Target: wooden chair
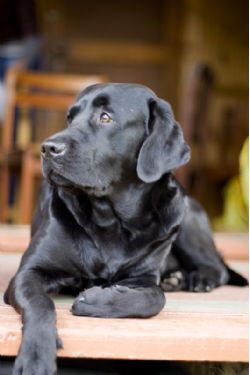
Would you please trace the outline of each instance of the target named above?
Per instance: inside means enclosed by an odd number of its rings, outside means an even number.
[[[32,115],[26,113],[25,123],[20,124],[16,119],[17,111],[34,111],[44,110],[51,111],[63,111],[66,119],[66,113],[67,109],[74,101],[77,94],[89,85],[106,81],[105,76],[89,75],[84,76],[45,73],[26,71],[16,68],[11,68],[8,72],[6,78],[7,95],[2,135],[2,143],[0,151],[0,222],[6,222],[10,221],[10,208],[8,202],[8,198],[11,185],[10,178],[12,171],[19,171],[19,196],[20,203],[18,212],[17,222],[23,224],[31,222],[32,210],[32,206],[35,178],[41,175],[40,152],[39,153],[40,145],[31,140],[32,124]],[[54,133],[54,129],[48,129],[48,133],[43,137],[45,138]],[[31,138],[24,143],[22,138],[26,131],[25,137]],[[17,136],[18,132],[21,136],[21,142],[17,142]],[[65,127],[67,121],[63,122],[61,128]],[[24,126],[20,133],[18,127]]]

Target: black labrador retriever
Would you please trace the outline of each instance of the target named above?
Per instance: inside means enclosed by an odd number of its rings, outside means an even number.
[[[50,375],[56,372],[56,349],[62,345],[56,330],[56,319],[54,303],[48,294],[61,291],[73,293],[76,297],[71,312],[76,315],[111,318],[132,317],[149,317],[159,313],[165,304],[164,291],[179,290],[207,292],[218,286],[225,284],[246,285],[248,281],[228,268],[216,250],[206,215],[197,202],[187,196],[171,172],[189,161],[190,149],[184,141],[181,127],[175,120],[169,104],[156,96],[154,92],[142,85],[110,83],[91,86],[82,92],[68,113],[68,127],[45,141],[41,148],[43,173],[46,180],[32,226],[32,238],[15,276],[11,281],[4,297],[6,303],[10,304],[22,315],[23,329],[22,343],[14,367],[14,375]]]

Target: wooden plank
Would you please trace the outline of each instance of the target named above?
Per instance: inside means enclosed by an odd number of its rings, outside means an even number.
[[[246,260],[246,262],[249,258],[249,238],[247,233],[215,233],[215,242],[218,249],[222,255],[226,260]]]
[[[75,99],[75,95],[60,95],[37,93],[18,93],[16,96],[16,105],[18,106],[22,106],[28,108],[32,108],[51,109],[55,110],[56,109],[64,110],[65,111],[68,107],[70,105],[74,103]]]
[[[196,361],[215,361],[248,362],[248,339],[247,288],[240,289],[231,287],[224,287],[208,294],[172,293],[167,295],[167,303],[165,308],[158,316],[148,319],[108,319],[77,317],[72,316],[69,310],[72,300],[57,302],[57,325],[60,336],[64,343],[64,350],[59,350],[58,355],[62,357],[79,358],[140,359]],[[0,355],[16,355],[21,340],[21,327],[20,318],[11,307],[0,305]],[[241,305],[241,312],[233,311],[232,306]]]
[[[103,40],[79,41],[75,40],[68,43],[67,49],[67,58],[73,60],[88,62],[96,62],[101,61],[101,63],[111,63],[134,64],[166,64],[168,57],[168,51],[165,45],[141,42],[121,41],[117,42],[112,40]]]
[[[71,316],[70,309],[73,302],[73,298],[62,296],[54,298],[57,311],[57,324],[59,333],[64,343],[64,350],[59,351],[59,356],[73,358],[146,359],[162,360],[213,361],[247,362],[248,358],[248,288],[241,288],[226,286],[217,289],[210,293],[187,293],[183,292],[166,294],[166,305],[163,310],[158,316],[148,319],[106,319],[78,317]],[[18,266],[22,254],[6,253],[0,253],[0,355],[16,355],[21,338],[21,326],[20,317],[13,309],[3,303],[2,294]],[[247,262],[233,262],[230,266],[246,275],[248,266]]]
[[[18,252],[23,253],[26,248],[29,242],[30,236],[30,226],[28,225],[0,225],[0,252]]]
[[[39,86],[39,89],[46,89],[53,92],[58,91],[56,90],[75,93],[81,91],[88,86],[98,83],[107,82],[107,77],[100,75],[85,75],[59,74],[54,74],[39,72],[39,74],[24,71],[19,73],[17,77],[17,83],[20,85],[35,87]]]
[[[215,241],[218,248],[222,254],[226,259],[235,260],[248,260],[248,234],[244,233],[215,233]],[[23,252],[26,248],[28,244],[29,240],[30,227],[26,225],[0,225],[0,252]]]

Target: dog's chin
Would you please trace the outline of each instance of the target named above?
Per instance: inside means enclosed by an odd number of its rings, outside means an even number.
[[[82,186],[83,192],[84,190],[87,195],[98,197],[103,197],[108,195],[110,191],[110,187],[109,186],[97,187],[84,186],[83,188]]]
[[[77,183],[53,171],[49,171],[48,173],[44,174],[44,176],[46,179],[51,185],[60,187],[71,190],[71,191],[76,190],[80,190],[90,196],[102,197],[107,195],[110,191],[110,186],[91,186]]]
[[[57,173],[53,171],[48,171],[50,172],[44,173],[45,180],[46,179],[51,185],[56,186],[63,187],[67,188],[66,187],[72,188],[75,187],[75,184],[73,183],[68,179],[60,174]]]

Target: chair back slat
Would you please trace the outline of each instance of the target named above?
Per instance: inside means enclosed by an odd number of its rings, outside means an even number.
[[[102,75],[83,75],[63,74],[25,71],[19,68],[21,67],[11,67],[7,73],[6,80],[7,95],[5,109],[5,115],[3,123],[2,141],[1,150],[7,152],[11,150],[13,142],[13,135],[15,116],[15,111],[17,107],[22,107],[30,109],[57,110],[64,110],[66,114],[67,109],[74,101],[77,95],[88,86],[98,83],[103,83],[107,81],[106,77]]]
[[[18,93],[16,96],[16,106],[22,106],[28,108],[50,109],[61,110],[67,110],[68,107],[73,103],[75,99],[75,95],[64,95],[56,94],[58,95],[49,94],[31,93],[27,93],[23,92],[25,93]]]
[[[72,74],[65,75],[61,74],[41,73],[33,73],[24,71],[17,75],[16,84],[20,86],[43,89],[51,91],[67,92],[71,92],[76,93],[81,91],[88,86],[98,83],[105,82],[105,77],[97,75],[70,75]]]

